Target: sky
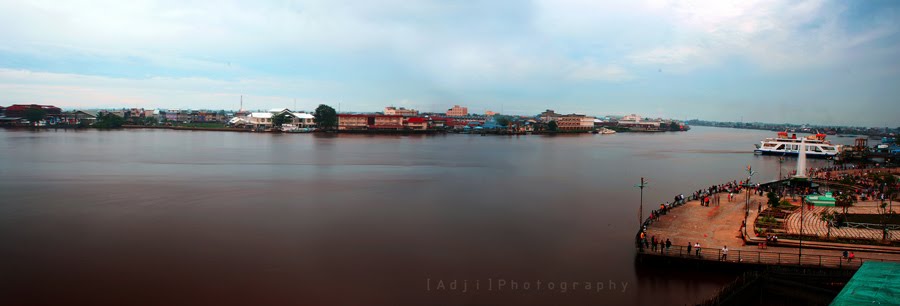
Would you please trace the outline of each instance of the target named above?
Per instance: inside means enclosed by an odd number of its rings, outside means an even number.
[[[0,105],[23,103],[51,104],[67,108],[122,108],[239,109],[242,95],[245,109],[289,108],[309,111],[324,103],[346,112],[375,112],[391,105],[441,113],[457,103],[476,113],[491,111],[517,115],[534,115],[548,108],[564,114],[621,115],[636,113],[646,117],[900,127],[900,1],[753,0],[731,1],[588,1],[584,0],[486,1],[373,0],[357,1],[110,0],[106,1],[0,0]]]

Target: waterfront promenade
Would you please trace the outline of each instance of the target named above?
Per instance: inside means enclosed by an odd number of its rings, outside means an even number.
[[[749,207],[745,207],[746,191],[741,194],[736,194],[732,201],[727,201],[727,193],[721,193],[719,205],[702,206],[699,200],[691,200],[672,208],[647,225],[646,236],[648,241],[654,237],[664,242],[668,239],[673,245],[667,250],[647,248],[638,251],[643,256],[664,256],[698,260],[748,264],[796,266],[797,265],[830,268],[856,268],[864,261],[887,261],[900,262],[900,248],[876,245],[865,245],[824,242],[814,242],[804,241],[802,252],[799,246],[800,241],[780,238],[777,245],[764,245],[766,238],[753,235],[754,221],[761,207],[765,211],[766,197],[751,193]],[[788,218],[785,226],[790,234],[795,229],[793,218]],[[805,234],[820,234],[821,229],[812,227],[804,230]],[[843,255],[844,250],[854,253],[854,259],[848,261]],[[811,212],[808,217],[804,212],[804,220],[811,223],[815,222]],[[870,209],[866,204],[855,209],[865,210]],[[700,243],[701,249],[699,253],[693,245]],[[832,228],[832,236],[841,232]],[[846,232],[855,232],[851,229],[842,229]],[[727,246],[727,257],[723,250]],[[746,229],[742,226],[747,219]]]

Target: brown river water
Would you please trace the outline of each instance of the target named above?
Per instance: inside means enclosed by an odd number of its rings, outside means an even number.
[[[697,127],[681,133],[545,136],[491,136],[463,135],[405,136],[270,134],[157,130],[92,131],[56,131],[0,130],[0,305],[53,305],[76,304],[109,305],[575,305],[684,305],[705,300],[737,275],[722,272],[685,269],[657,270],[635,266],[632,239],[638,224],[639,190],[633,186],[644,176],[651,183],[644,193],[644,217],[657,204],[715,183],[745,178],[747,164],[759,172],[753,181],[769,181],[778,177],[778,157],[754,156],[753,144],[775,132]],[[794,168],[794,158],[784,162],[785,173]],[[812,161],[810,166],[827,165],[829,161]]]

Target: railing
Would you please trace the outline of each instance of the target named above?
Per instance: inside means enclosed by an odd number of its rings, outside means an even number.
[[[663,247],[653,250],[649,248],[638,248],[638,252],[648,255],[673,257],[691,259],[749,264],[782,265],[789,265],[811,267],[844,268],[857,269],[863,262],[870,261],[895,261],[876,258],[855,257],[849,260],[843,256],[831,255],[801,254],[746,250],[729,250],[726,257],[722,249],[702,248],[699,252],[693,247],[689,253],[686,246],[673,246],[667,249]]]
[[[888,230],[900,230],[900,225],[892,224],[883,225],[883,224],[864,223],[850,222],[845,222],[842,227],[855,228],[871,229],[878,230],[882,230],[886,228]]]

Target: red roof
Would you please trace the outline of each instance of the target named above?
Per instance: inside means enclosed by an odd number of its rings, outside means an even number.
[[[408,118],[408,123],[425,123],[425,118],[419,117],[412,117]]]

